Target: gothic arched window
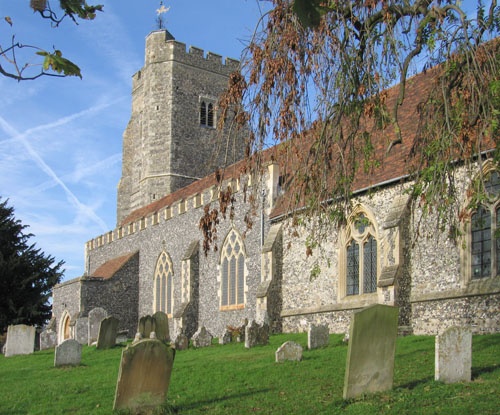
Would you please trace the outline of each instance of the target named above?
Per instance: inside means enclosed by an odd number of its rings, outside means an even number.
[[[199,115],[200,125],[203,126],[213,128],[215,127],[215,107],[214,100],[207,98],[205,98],[200,100]]]
[[[341,296],[351,296],[374,293],[377,289],[378,263],[378,249],[376,228],[373,222],[362,212],[355,215],[346,226],[344,242],[341,249],[342,261],[343,265],[340,272]]]
[[[169,315],[171,315],[173,311],[173,270],[172,263],[169,256],[166,252],[162,252],[157,262],[154,277],[154,312],[158,311],[162,311]]]
[[[500,275],[500,175],[498,171],[494,170],[486,174],[484,178],[484,185],[488,196],[477,208],[471,215],[470,238],[470,258],[471,260],[470,279],[478,279]]]
[[[226,238],[221,251],[221,281],[220,294],[221,298],[220,303],[221,309],[228,309],[243,308],[245,301],[245,258],[244,245],[238,233],[233,228]]]

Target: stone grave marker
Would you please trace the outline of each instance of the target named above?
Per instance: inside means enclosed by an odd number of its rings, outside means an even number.
[[[147,315],[140,318],[137,331],[140,335],[142,339],[146,339],[150,338],[150,332],[155,331],[154,324],[152,316],[148,315]]]
[[[165,402],[169,386],[175,354],[175,350],[161,341],[156,339],[144,339],[135,344],[128,346],[122,353],[115,396],[114,406],[113,410],[142,410],[157,407]]]
[[[195,348],[207,347],[211,346],[213,337],[206,329],[203,325],[196,332],[193,336],[191,340],[192,340],[192,343]]]
[[[255,346],[268,344],[269,340],[269,326],[265,323],[261,325],[257,324],[253,319],[245,328],[245,348],[251,348]]]
[[[169,328],[168,317],[163,311],[159,311],[152,315],[152,318],[154,326],[154,330],[158,339],[165,342],[169,342],[170,340]]]
[[[383,391],[391,389],[393,384],[394,360],[398,321],[398,307],[377,304],[356,312],[352,316],[349,334],[349,339],[343,395],[344,399],[354,398],[363,394]]]
[[[277,363],[288,361],[301,361],[302,359],[303,349],[301,345],[295,342],[291,341],[287,341],[280,346],[275,353],[275,359]]]
[[[98,337],[100,324],[103,319],[107,317],[107,311],[101,307],[97,307],[89,311],[88,316],[88,345],[92,345],[95,341],[96,342]]]
[[[465,382],[471,381],[472,351],[472,333],[469,328],[459,327],[450,327],[435,338],[435,380],[446,383]]]
[[[187,336],[183,333],[179,333],[176,338],[174,342],[175,349],[178,350],[187,350],[189,346],[189,340]]]
[[[101,321],[98,336],[96,349],[106,349],[115,346],[118,330],[119,320],[113,316],[105,318]]]
[[[326,346],[329,344],[329,329],[328,325],[318,325],[310,324],[308,328],[308,349],[310,350]]]
[[[219,344],[223,345],[231,343],[233,339],[231,338],[233,337],[232,332],[228,329],[226,329],[223,334],[219,337]]]
[[[48,349],[53,348],[57,345],[57,334],[54,330],[50,329],[45,329],[47,330],[43,330],[40,334],[40,350],[44,350]]]
[[[71,339],[67,339],[55,348],[54,363],[54,367],[62,366],[71,365],[75,366],[80,364],[81,360],[82,346],[77,340]]]
[[[35,327],[22,324],[18,325],[9,325],[7,332],[7,338],[5,346],[5,357],[24,354],[30,354],[34,352],[35,340]]]

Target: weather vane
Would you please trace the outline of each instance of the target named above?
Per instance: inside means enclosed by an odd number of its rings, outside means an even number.
[[[158,29],[162,29],[166,28],[166,22],[164,21],[164,17],[163,15],[169,11],[170,7],[166,7],[163,3],[163,1],[160,1],[160,7],[156,10],[157,16],[156,22],[158,27]]]

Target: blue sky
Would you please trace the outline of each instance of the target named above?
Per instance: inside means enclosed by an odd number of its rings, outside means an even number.
[[[67,20],[57,29],[51,28],[49,23],[30,11],[28,1],[4,0],[0,5],[0,46],[6,47],[14,34],[16,40],[25,44],[35,44],[47,50],[60,49],[63,55],[80,66],[84,78],[42,78],[35,81],[17,82],[0,75],[0,196],[15,208],[15,216],[22,221],[35,236],[31,241],[46,253],[66,262],[65,280],[82,275],[84,270],[84,246],[85,242],[114,228],[116,221],[116,189],[121,173],[121,156],[122,134],[129,119],[131,103],[131,76],[143,65],[145,36],[156,27],[156,12],[160,2],[156,0],[115,0],[87,1],[104,5],[104,10],[93,22],[81,22],[78,26]],[[254,0],[165,0],[165,5],[171,9],[164,16],[167,28],[177,40],[225,56],[238,59],[257,22],[261,7],[268,7],[268,3]],[[3,20],[9,15],[13,23],[12,28]]]

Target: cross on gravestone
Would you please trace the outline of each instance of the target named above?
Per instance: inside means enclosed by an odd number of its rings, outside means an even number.
[[[8,326],[7,334],[7,338],[5,346],[5,357],[23,354],[30,354],[34,352],[35,338],[35,334],[36,330],[35,327],[22,324],[18,325],[12,325]]]
[[[435,338],[435,380],[447,383],[464,382],[469,382],[471,378],[472,352],[472,333],[470,328],[458,327],[450,327]]]
[[[132,410],[142,410],[159,406],[165,401],[169,387],[175,354],[175,350],[160,340],[152,339],[145,339],[128,346],[122,353],[116,389],[114,405],[113,410],[120,410],[127,409]]]
[[[82,345],[77,341],[73,339],[67,339],[55,348],[54,361],[54,367],[62,366],[73,365],[71,366],[79,365],[81,361]]]
[[[115,346],[118,329],[119,320],[113,316],[111,316],[106,318],[101,321],[98,336],[96,348],[99,349],[105,349],[110,348]]]
[[[353,314],[350,327],[343,396],[344,399],[354,398],[363,394],[384,391],[392,388],[393,382],[395,347],[397,337],[398,317],[398,308],[384,305],[378,304],[366,308]]]

